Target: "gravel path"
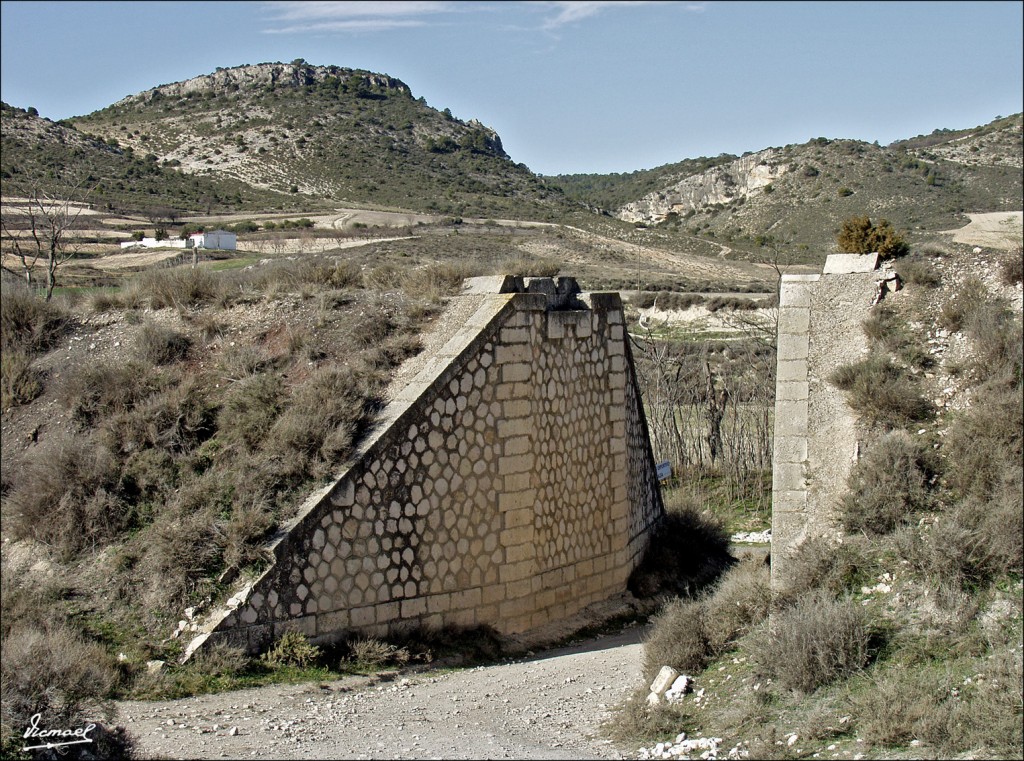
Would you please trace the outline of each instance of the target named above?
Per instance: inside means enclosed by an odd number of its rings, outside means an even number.
[[[135,736],[141,758],[204,759],[234,758],[473,759],[614,759],[635,756],[635,748],[617,748],[601,736],[599,726],[610,710],[639,685],[642,659],[640,626],[506,663],[456,671],[424,671],[396,676],[389,681],[358,676],[332,683],[276,686],[170,701],[121,703],[119,721]]]

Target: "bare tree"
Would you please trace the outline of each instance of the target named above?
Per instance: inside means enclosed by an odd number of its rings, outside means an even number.
[[[74,185],[67,193],[53,194],[34,187],[29,193],[27,203],[20,205],[10,204],[4,207],[0,220],[6,252],[21,266],[9,266],[6,255],[2,264],[4,270],[25,278],[31,288],[37,269],[45,272],[45,300],[50,301],[55,286],[57,269],[78,254],[78,247],[72,240],[71,233],[84,207],[82,203],[87,193],[80,193],[80,185]]]

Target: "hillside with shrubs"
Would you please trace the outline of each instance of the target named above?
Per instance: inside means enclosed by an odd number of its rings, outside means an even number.
[[[1019,758],[1022,751],[1022,654],[1024,626],[1024,390],[1022,386],[1022,252],[1019,243],[1012,251],[929,248],[915,250],[894,263],[905,286],[873,307],[862,325],[871,349],[861,362],[842,367],[827,381],[842,389],[868,436],[839,508],[843,538],[837,545],[807,541],[793,561],[790,585],[773,591],[763,556],[749,553],[700,594],[680,592],[662,608],[645,643],[643,685],[619,710],[608,731],[623,744],[650,746],[641,757],[696,757],[707,747],[731,758]],[[679,702],[648,705],[647,686],[664,665],[692,678],[691,690]],[[684,486],[669,493],[668,506],[676,521],[713,535],[714,519]],[[729,535],[720,527],[719,546]]]

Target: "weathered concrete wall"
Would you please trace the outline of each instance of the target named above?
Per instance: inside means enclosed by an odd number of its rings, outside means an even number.
[[[859,361],[867,351],[867,339],[861,327],[874,301],[879,273],[875,271],[878,255],[829,255],[822,275],[784,275],[780,293],[773,470],[772,588],[783,589],[788,580],[788,559],[805,540],[837,541],[841,535],[836,507],[846,488],[849,473],[857,458],[858,442],[863,437],[855,416],[845,402],[844,393],[826,380],[838,367]]]
[[[486,279],[467,287],[480,308],[388,406],[383,422],[338,480],[306,502],[298,518],[273,546],[274,566],[231,598],[228,608],[211,617],[187,651],[222,638],[257,652],[291,627],[322,643],[354,634],[382,636],[413,624],[427,627],[489,625],[504,633],[519,633],[570,617],[589,605],[621,593],[663,511],[618,294],[578,294],[573,281],[505,279]]]

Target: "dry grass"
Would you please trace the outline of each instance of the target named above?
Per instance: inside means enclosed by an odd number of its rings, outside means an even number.
[[[658,615],[644,644],[644,679],[648,683],[662,666],[668,665],[683,673],[694,675],[700,672],[715,658],[725,652],[742,636],[768,615],[771,597],[767,567],[761,562],[750,560],[736,565],[725,574],[713,590],[697,599],[676,599],[669,602]]]
[[[136,340],[136,349],[139,359],[153,365],[162,365],[169,364],[182,360],[187,356],[192,342],[187,336],[172,329],[149,322],[143,325]]]
[[[118,464],[110,452],[96,441],[82,436],[66,435],[59,438],[51,438],[21,464],[19,478],[7,499],[4,527],[17,537],[26,537],[41,542],[62,558],[69,559],[86,550],[91,551],[108,543],[132,523],[132,510],[118,495]]]
[[[932,503],[931,483],[936,473],[930,447],[916,440],[905,431],[897,430],[887,434],[872,445],[850,474],[847,491],[841,499],[841,516],[846,533],[868,532],[874,534],[889,533],[900,524],[913,519],[916,513],[929,508]]]
[[[800,598],[795,605],[775,613],[762,633],[751,645],[752,656],[760,671],[777,681],[782,688],[808,693],[827,683],[854,673],[867,665],[870,654],[869,631],[866,616],[858,601],[847,598],[838,600],[824,590],[816,590]]]

